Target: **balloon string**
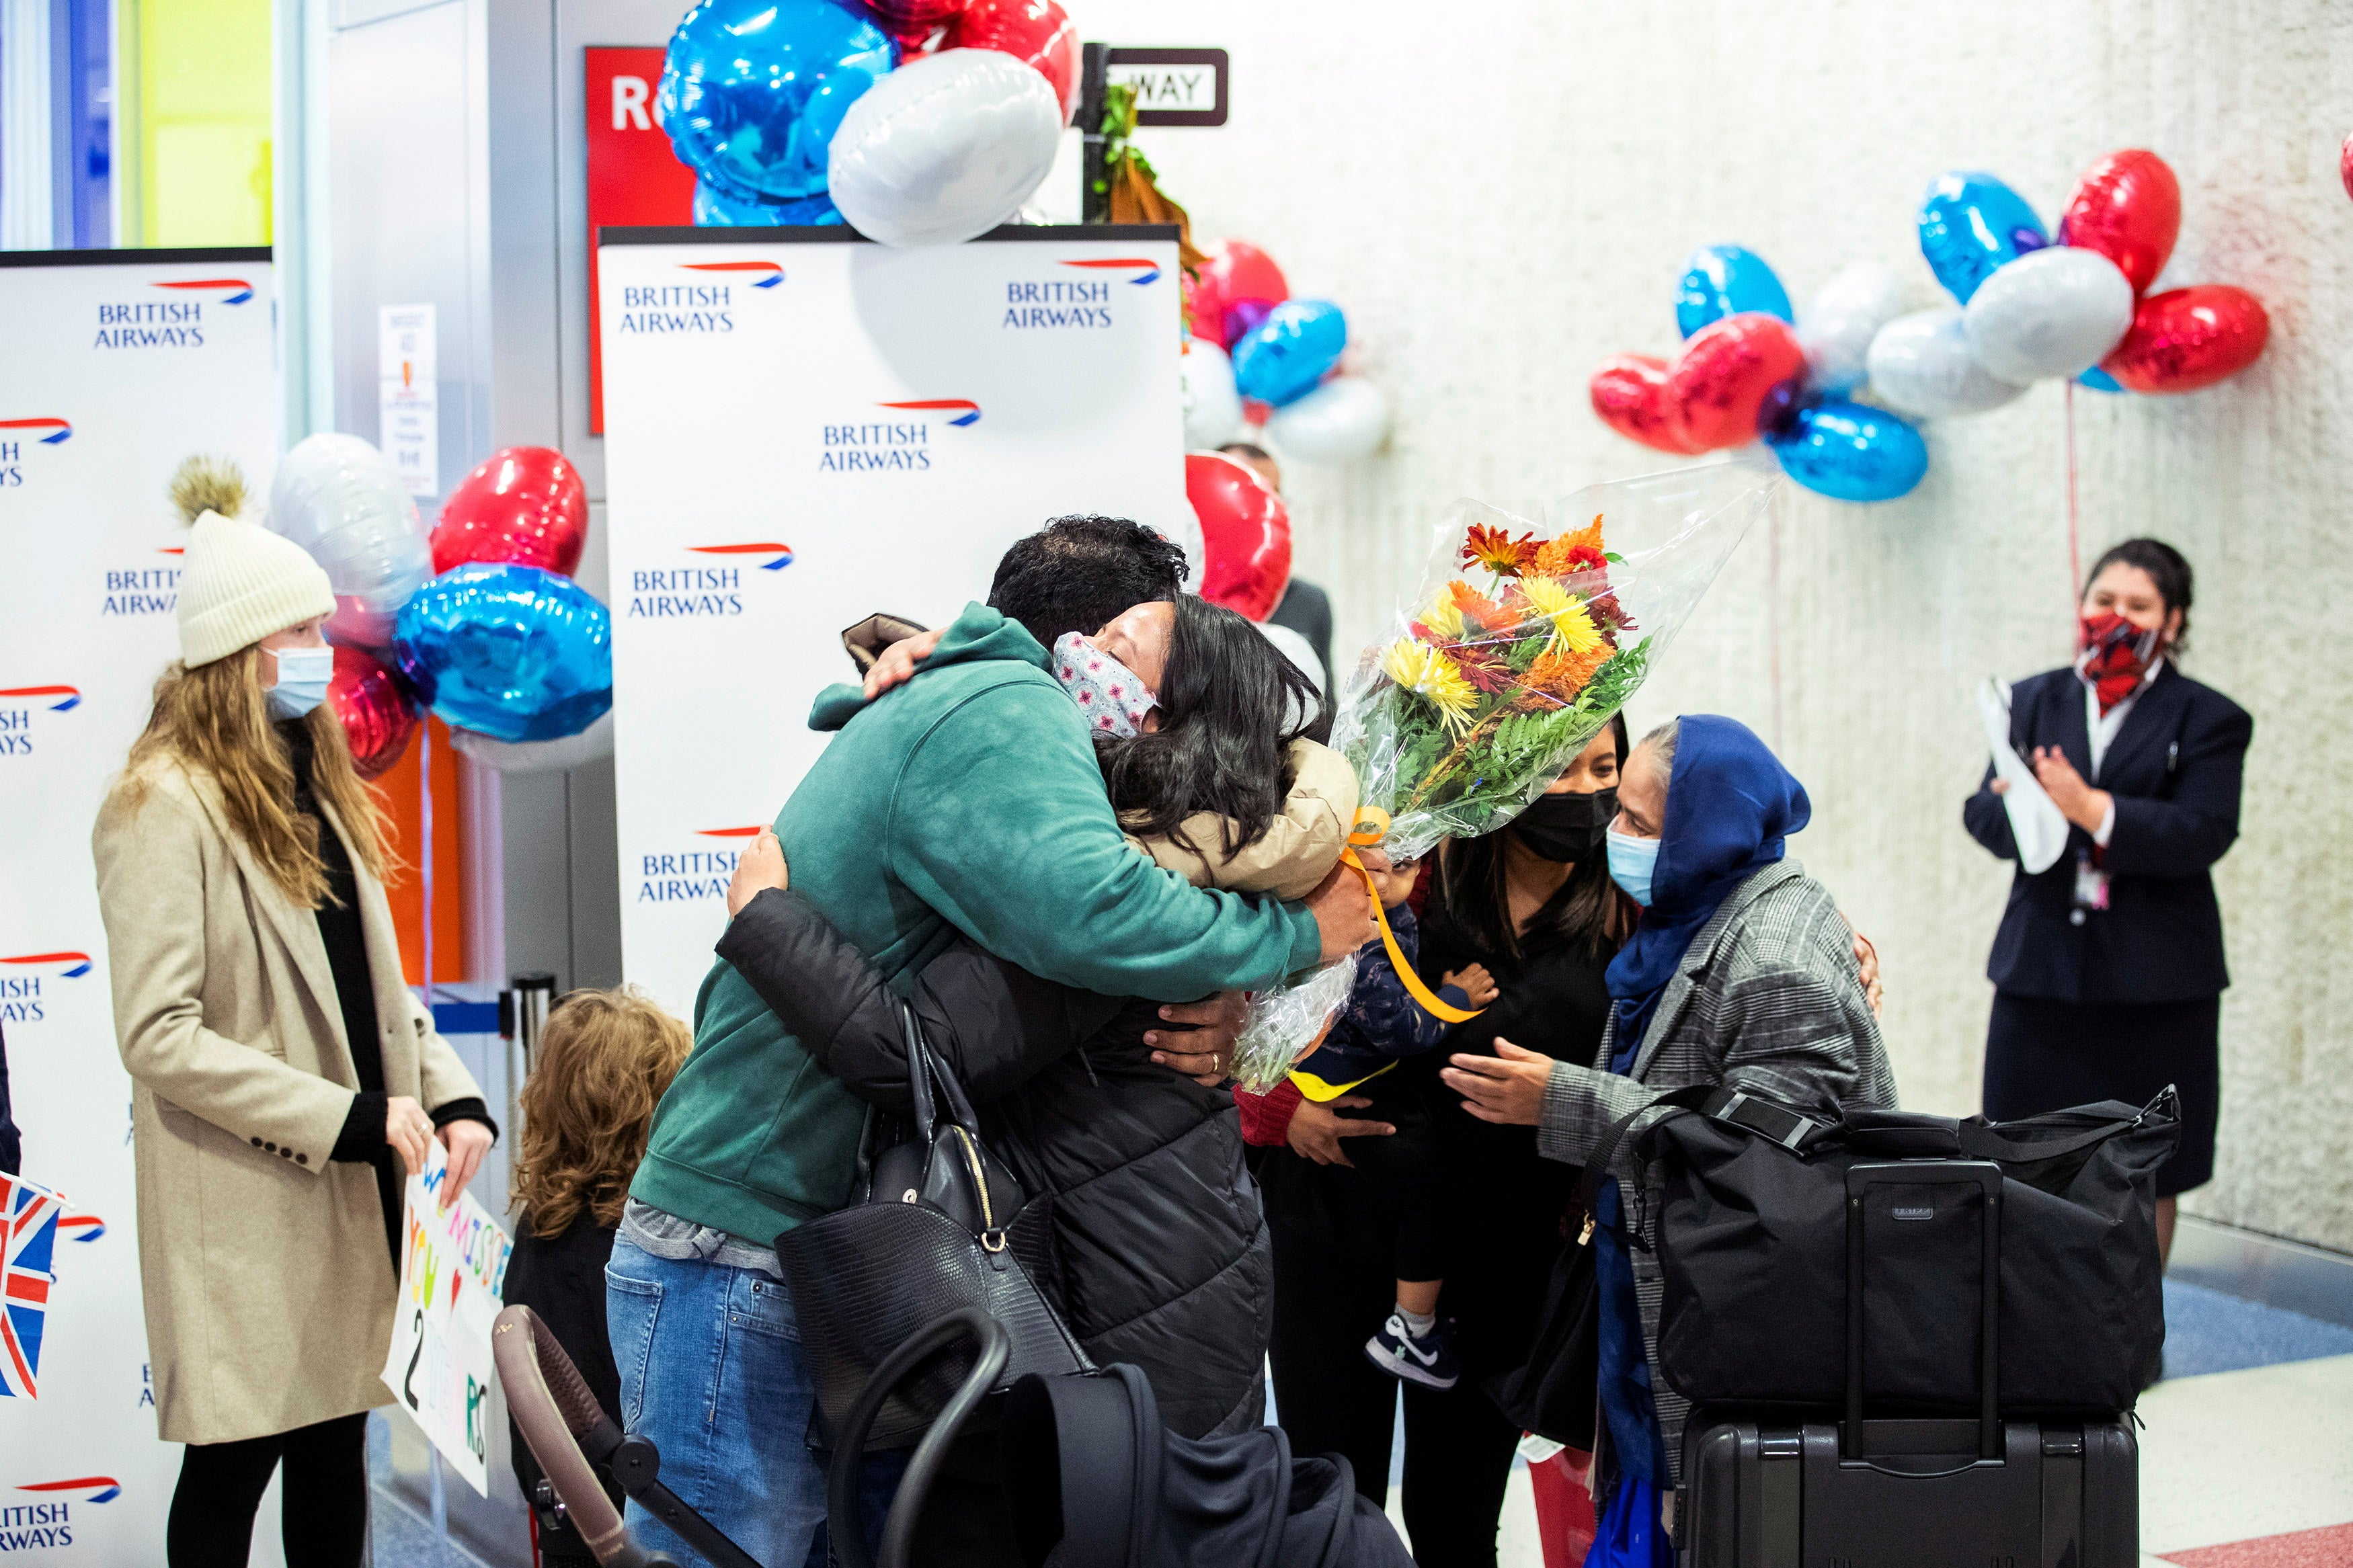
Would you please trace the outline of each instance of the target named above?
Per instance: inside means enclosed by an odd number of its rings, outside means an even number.
[[[2080,552],[2074,405],[2074,382],[2071,379],[2064,384],[2063,394],[2067,537],[2071,578],[2074,605],[2081,605],[2084,589]]]
[[[1772,744],[1776,753],[1783,751],[1783,683],[1780,598],[1781,551],[1780,503],[1778,495],[1768,508],[1767,568],[1768,661],[1771,695]]]
[[[430,731],[431,717],[428,712],[418,728],[419,796],[422,845],[422,902],[421,980],[425,1003],[429,1013],[433,1001],[434,921],[434,850]]]

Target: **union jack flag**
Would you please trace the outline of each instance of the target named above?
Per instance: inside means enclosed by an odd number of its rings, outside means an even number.
[[[0,1255],[0,1395],[37,1397],[37,1376],[49,1293],[54,1281],[54,1252],[58,1237],[85,1242],[96,1239],[105,1232],[102,1221],[95,1215],[72,1212],[61,1194],[21,1178],[0,1174],[0,1213],[5,1223],[5,1255]]]

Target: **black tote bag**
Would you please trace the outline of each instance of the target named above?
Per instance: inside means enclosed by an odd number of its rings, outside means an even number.
[[[1978,1407],[1986,1325],[1965,1305],[1982,1300],[1988,1227],[1997,1232],[1999,1408],[2008,1415],[2108,1413],[2128,1409],[2157,1373],[2165,1326],[2154,1218],[2154,1175],[2176,1142],[2177,1101],[2169,1088],[2144,1109],[2111,1100],[2000,1124],[1890,1111],[1853,1111],[1824,1124],[1736,1090],[1716,1089],[1699,1114],[1671,1115],[1643,1134],[1648,1153],[1663,1164],[1664,1197],[1652,1230],[1664,1283],[1658,1359],[1668,1383],[1693,1403],[1721,1406],[1837,1405],[1848,1389],[1849,1245],[1858,1248],[1862,1384],[1883,1411],[1964,1414]]]
[[[1030,1199],[980,1141],[972,1108],[953,1074],[930,1052],[911,1010],[901,1007],[910,1069],[911,1112],[902,1120],[869,1109],[850,1205],[780,1235],[776,1244],[816,1392],[816,1428],[828,1441],[839,1429],[873,1372],[899,1345],[956,1308],[977,1307],[1005,1324],[1011,1352],[997,1390],[1031,1373],[1054,1375],[1094,1370],[1036,1279],[1049,1270],[1049,1197]],[[887,1399],[864,1441],[869,1450],[906,1446],[929,1428],[974,1363],[971,1346],[958,1344],[925,1360]]]

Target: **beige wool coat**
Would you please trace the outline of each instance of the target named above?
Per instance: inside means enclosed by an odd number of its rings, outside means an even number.
[[[210,776],[151,763],[145,798],[134,805],[120,785],[102,806],[93,838],[119,1046],[133,1088],[137,1211],[144,1309],[161,1437],[206,1444],[277,1434],[390,1402],[379,1375],[390,1342],[396,1289],[373,1168],[328,1159],[359,1088],[316,915],[288,899],[233,831]],[[384,888],[352,857],[378,1019],[385,1093],[414,1097],[428,1110],[481,1092],[406,984]],[[322,821],[341,834],[331,807],[321,802]]]

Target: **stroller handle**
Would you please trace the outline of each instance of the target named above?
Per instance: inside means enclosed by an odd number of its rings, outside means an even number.
[[[576,1530],[599,1563],[615,1568],[642,1568],[650,1559],[627,1535],[620,1515],[595,1474],[589,1454],[609,1457],[621,1436],[547,1325],[524,1305],[504,1307],[494,1321],[491,1348],[508,1410]]]
[[[914,1526],[948,1448],[966,1419],[997,1383],[1009,1359],[1010,1340],[1005,1327],[987,1310],[968,1305],[950,1311],[902,1342],[874,1371],[847,1416],[836,1441],[828,1476],[829,1542],[841,1568],[871,1568],[858,1508],[858,1484],[865,1438],[888,1394],[919,1362],[969,1335],[980,1347],[974,1365],[915,1448],[889,1513],[881,1542],[880,1568],[909,1568]]]

